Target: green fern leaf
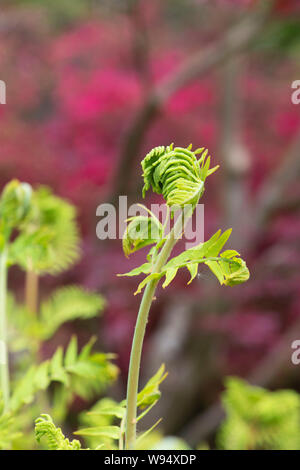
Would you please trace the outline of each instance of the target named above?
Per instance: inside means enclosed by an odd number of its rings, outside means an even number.
[[[42,335],[44,339],[50,338],[60,326],[66,322],[78,319],[87,319],[92,318],[99,314],[105,307],[105,301],[101,295],[88,292],[81,288],[74,286],[68,286],[57,290],[54,294],[51,299],[45,302],[41,306],[41,311],[40,322]]]
[[[75,394],[80,396],[85,399],[89,399],[96,393],[102,390],[113,382],[117,376],[118,370],[109,360],[111,356],[99,353],[90,353],[94,340],[90,341],[82,350],[78,355],[77,350],[77,341],[74,336],[70,342],[64,357],[62,348],[58,348],[52,358],[37,366],[33,365],[28,371],[17,383],[14,388],[10,403],[10,409],[14,411],[19,410],[24,404],[28,404],[34,401],[36,395],[39,390],[44,390],[49,386],[51,382],[58,382],[64,385],[71,397]]]
[[[220,230],[213,235],[210,240],[195,247],[185,251],[172,259],[164,265],[159,273],[151,273],[147,275],[139,285],[135,294],[139,294],[142,290],[151,280],[165,278],[163,285],[164,288],[168,286],[175,277],[179,269],[184,267],[188,269],[191,275],[189,283],[196,277],[198,270],[198,265],[202,263],[206,264],[217,278],[221,284],[229,286],[240,284],[248,280],[250,275],[247,267],[245,261],[240,258],[238,253],[234,250],[227,250],[220,254],[220,251],[227,241],[231,233],[231,228],[222,234]],[[151,270],[147,262],[142,270],[138,268],[124,275],[134,275],[139,274],[142,272],[147,273]]]
[[[40,443],[42,439],[44,439],[48,450],[80,450],[81,446],[80,441],[76,440],[69,441],[69,439],[65,437],[60,428],[56,427],[51,417],[47,414],[43,414],[35,420],[35,434],[37,442]]]

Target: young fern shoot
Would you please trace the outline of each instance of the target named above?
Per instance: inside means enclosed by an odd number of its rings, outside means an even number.
[[[15,229],[19,229],[24,223],[29,211],[30,207],[32,191],[30,184],[22,183],[16,180],[14,180],[5,186],[0,199],[0,389],[2,393],[3,403],[3,413],[8,410],[10,393],[9,364],[8,364],[6,315],[7,283],[8,257],[8,253],[10,246],[12,233]]]
[[[123,237],[123,248],[126,256],[148,245],[153,245],[150,250],[145,263],[129,272],[121,275],[128,276],[147,275],[137,288],[136,294],[141,292],[145,288],[138,313],[131,352],[128,379],[126,404],[125,449],[135,449],[136,443],[137,405],[139,373],[143,343],[148,316],[158,282],[165,277],[163,287],[169,285],[176,275],[179,268],[185,267],[189,270],[191,277],[190,283],[197,275],[199,263],[205,263],[216,276],[220,283],[230,286],[245,282],[249,277],[249,272],[245,262],[241,259],[239,253],[234,250],[227,250],[220,253],[230,235],[231,230],[227,230],[222,235],[220,230],[207,241],[185,251],[179,255],[168,261],[170,255],[177,241],[183,235],[185,225],[193,213],[203,193],[206,178],[216,171],[218,167],[210,168],[210,158],[207,151],[203,148],[192,151],[191,145],[187,148],[176,147],[172,145],[166,147],[162,146],[154,148],[142,161],[144,183],[143,194],[150,188],[157,194],[162,194],[169,209],[167,217],[172,218],[176,212],[177,217],[170,232],[166,233],[167,220],[163,227],[157,218],[150,212],[150,217],[140,216],[131,218]]]

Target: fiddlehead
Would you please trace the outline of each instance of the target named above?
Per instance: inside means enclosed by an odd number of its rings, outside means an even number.
[[[69,441],[69,439],[65,437],[60,428],[57,428],[53,422],[51,416],[43,414],[35,420],[35,433],[37,442],[40,443],[41,439],[45,438],[46,443],[49,450],[80,450],[81,446],[80,441],[76,440]]]
[[[193,152],[191,144],[188,148],[176,147],[172,144],[166,147],[162,146],[152,149],[146,156],[142,162],[143,174],[144,181],[143,196],[145,196],[146,191],[152,186],[153,191],[163,196],[169,206],[183,206],[190,204],[194,207],[198,202],[204,191],[204,184],[206,177],[213,173],[219,166],[210,169],[210,157],[207,155],[208,151],[203,148],[198,149]],[[201,155],[198,161],[197,157],[198,153]]]

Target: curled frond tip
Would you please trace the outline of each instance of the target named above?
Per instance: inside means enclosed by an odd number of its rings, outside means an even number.
[[[156,147],[150,151],[142,161],[143,177],[144,179],[143,198],[147,190],[151,187],[154,192],[158,194],[162,194],[168,206],[184,206],[188,204],[195,206],[198,202],[204,191],[204,183],[207,177],[215,171],[219,167],[210,168],[210,157],[207,149],[202,148],[192,151],[192,144],[188,148],[176,147],[172,144],[168,146],[162,146]],[[201,156],[197,160],[197,155]]]

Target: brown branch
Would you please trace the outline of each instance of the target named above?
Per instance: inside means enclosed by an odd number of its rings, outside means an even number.
[[[220,77],[222,81],[222,94],[220,120],[220,140],[218,153],[222,164],[221,184],[219,198],[224,220],[224,225],[231,227],[233,232],[231,238],[231,243],[235,246],[237,250],[242,250],[247,243],[248,228],[250,219],[249,216],[250,203],[248,181],[247,177],[250,169],[250,156],[246,147],[243,143],[241,138],[242,116],[242,107],[239,90],[239,86],[244,66],[244,61],[240,56],[236,56],[227,61],[221,71]]]

